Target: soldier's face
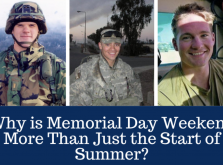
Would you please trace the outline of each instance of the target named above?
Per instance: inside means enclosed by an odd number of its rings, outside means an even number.
[[[178,21],[177,26],[177,34],[176,39],[173,39],[173,44],[175,48],[179,52],[181,59],[182,68],[184,69],[195,68],[208,67],[209,65],[209,59],[211,58],[213,51],[213,46],[215,42],[215,39],[214,34],[211,30],[210,25],[200,16],[193,14],[189,14]]]
[[[120,51],[121,45],[120,43],[110,42],[112,43],[105,43],[99,42],[99,44],[98,44],[102,54],[105,59],[106,59],[110,66],[113,66],[114,63],[116,58],[118,55]]]
[[[33,42],[36,38],[38,34],[39,31],[38,26],[36,23],[32,22],[20,22],[15,25],[13,30],[12,33],[19,43],[20,42]],[[22,44],[23,47],[28,47],[31,45],[29,44]],[[15,46],[20,46],[16,43],[15,41]]]

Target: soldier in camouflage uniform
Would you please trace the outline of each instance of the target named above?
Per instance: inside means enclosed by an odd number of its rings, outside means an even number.
[[[40,34],[44,34],[47,32],[47,28],[45,18],[39,5],[33,2],[19,2],[13,5],[7,20],[5,31],[7,34],[11,34],[14,40],[14,45],[10,46],[7,50],[0,53],[0,105],[5,106],[37,106],[60,105],[66,105],[66,70],[64,61],[58,58],[53,54],[44,50],[44,46],[40,45],[37,40]]]
[[[111,29],[106,29],[101,32],[101,39],[98,45],[101,51],[100,55],[93,55],[87,58],[87,62],[83,63],[79,67],[75,69],[75,74],[74,72],[75,79],[70,88],[70,105],[102,106],[135,106],[139,105],[142,101],[141,83],[139,77],[135,74],[130,66],[117,57],[119,53],[121,45],[122,39],[121,33],[115,30]]]

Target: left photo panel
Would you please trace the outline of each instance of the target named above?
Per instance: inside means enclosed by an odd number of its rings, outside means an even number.
[[[41,0],[27,1],[12,0],[8,1],[0,1],[1,10],[0,35],[0,106],[66,106],[66,25],[66,1],[62,0]]]

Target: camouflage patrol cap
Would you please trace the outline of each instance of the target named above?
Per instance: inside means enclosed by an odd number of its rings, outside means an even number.
[[[122,37],[114,35],[116,34],[114,33],[118,33],[122,34],[118,31],[113,29],[106,29],[102,31],[101,34],[101,42],[104,43],[109,43],[113,42],[118,43],[122,43]],[[111,36],[110,37],[106,37],[105,34],[106,33],[108,32],[111,32]]]
[[[11,34],[14,27],[17,23],[22,22],[33,22],[37,23],[40,33],[40,34],[44,34],[47,32],[47,28],[45,20],[45,18],[41,9],[37,3],[29,1],[23,1],[14,4],[9,14],[9,16],[7,20],[6,25],[5,31],[7,34]]]

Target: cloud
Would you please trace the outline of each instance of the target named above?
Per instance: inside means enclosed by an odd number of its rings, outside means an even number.
[[[77,13],[77,11],[85,11],[86,13],[86,22],[90,22],[95,20],[101,17],[102,16],[107,16],[112,14],[112,6],[115,4],[116,0],[96,0],[88,1],[88,3],[83,3],[83,1],[81,0],[70,0],[70,28],[72,28],[84,23],[85,23],[85,13],[83,12]],[[153,4],[153,0],[145,0],[145,3],[148,4]]]
[[[82,3],[86,1],[78,0],[70,0],[70,33],[73,34],[76,40],[83,41],[83,36],[81,32],[82,31],[84,31],[83,27],[78,26],[82,24],[84,26],[85,22],[85,12],[77,13],[77,11],[85,11],[86,13],[86,20],[87,25],[86,34],[87,36],[94,32],[98,29],[106,25],[107,21],[107,15],[109,21],[112,14],[111,10],[113,5],[115,4],[116,0],[95,0],[87,1],[86,3]],[[147,39],[145,38],[153,39],[154,37],[154,20],[153,16],[154,14],[152,12],[152,21],[142,30],[141,39]],[[154,0],[145,0],[145,4],[154,4]]]
[[[107,14],[111,13],[112,6],[115,2],[115,0],[94,0],[89,2],[91,3],[83,3],[79,0],[70,0],[70,18],[71,18],[70,22],[70,26],[71,28],[79,25],[85,22],[85,16],[84,12],[77,13],[77,11],[85,11],[86,13],[86,21],[89,22],[90,22],[102,16],[107,16]]]

